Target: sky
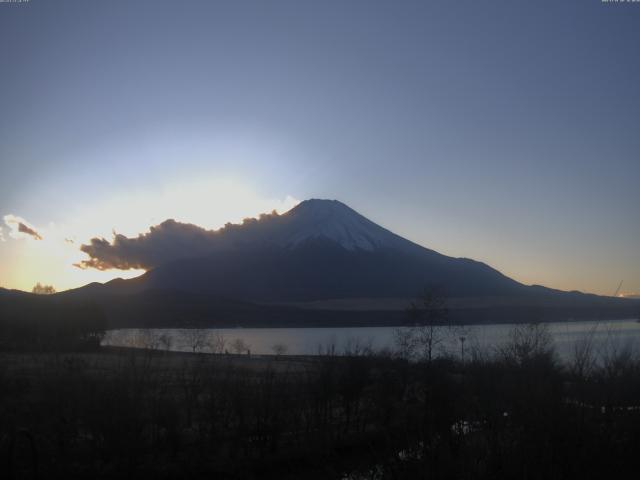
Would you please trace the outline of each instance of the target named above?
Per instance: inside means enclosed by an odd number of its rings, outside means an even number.
[[[137,235],[169,218],[212,228],[275,209],[282,213],[307,197],[338,199],[393,232],[444,254],[480,260],[523,283],[612,295],[622,279],[622,292],[640,292],[640,3],[529,0],[387,1],[256,1],[33,0],[0,6],[0,286],[28,290],[38,282],[63,290],[91,282],[138,275],[142,271],[81,269],[73,265],[88,257],[79,248],[93,237],[113,238],[113,234]]]

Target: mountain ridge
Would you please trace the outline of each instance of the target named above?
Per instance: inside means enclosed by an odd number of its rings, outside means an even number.
[[[439,284],[453,297],[487,295],[498,296],[552,294],[553,290],[545,287],[525,286],[486,264],[468,258],[447,256],[408,240],[376,224],[338,200],[310,199],[302,202],[283,214],[265,214],[253,219],[246,219],[240,224],[227,224],[220,229],[206,232],[210,235],[210,248],[198,249],[207,253],[174,259],[149,270],[136,279],[107,281],[106,287],[115,291],[142,291],[149,288],[167,288],[210,293],[250,301],[308,301],[355,297],[371,297],[376,298],[416,296],[423,287]]]
[[[441,287],[455,317],[468,322],[554,320],[570,318],[619,318],[632,312],[636,304],[615,299],[521,284],[488,265],[471,259],[446,256],[410,241],[376,224],[339,201],[312,199],[302,202],[282,215],[271,213],[212,231],[173,221],[168,228],[152,227],[149,233],[132,239],[124,237],[117,239],[128,251],[141,252],[151,239],[156,258],[169,258],[137,278],[112,280],[103,284],[95,283],[54,295],[66,301],[93,301],[102,305],[116,326],[145,325],[154,321],[164,326],[187,325],[192,321],[214,325],[290,326],[353,325],[382,324],[402,324],[406,299],[415,298],[427,286]],[[183,248],[195,234],[198,248],[186,249],[192,256],[164,256],[163,248],[173,248],[174,238]],[[190,235],[178,236],[181,228],[187,229]],[[115,239],[105,253],[114,256],[108,249],[117,247]]]

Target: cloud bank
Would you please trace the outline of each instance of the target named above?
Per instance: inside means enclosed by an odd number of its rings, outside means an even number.
[[[103,238],[92,238],[89,244],[81,245],[80,250],[91,258],[75,265],[81,268],[94,268],[99,270],[118,269],[124,270],[133,269],[149,269],[161,264],[182,258],[205,255],[210,252],[217,235],[216,231],[208,230],[192,224],[183,223],[170,219],[156,226],[152,226],[148,232],[133,238],[120,234],[115,234],[112,243]]]
[[[30,237],[36,240],[42,240],[43,238],[34,227],[22,218],[11,214],[4,216],[4,221],[6,225],[10,230],[10,237],[17,239],[26,238]]]
[[[256,239],[269,230],[270,220],[278,218],[279,214],[275,210],[269,214],[262,214],[257,218],[245,218],[241,224],[227,223],[224,227],[217,230],[208,230],[199,226],[170,219],[150,228],[148,232],[131,237],[115,233],[112,242],[100,237],[93,237],[89,243],[80,246],[80,250],[91,258],[75,264],[79,268],[86,269],[91,268],[99,270],[120,269],[120,270],[141,269],[147,270],[178,259],[203,257],[217,250],[232,248],[242,241],[237,234],[248,229],[252,230]]]

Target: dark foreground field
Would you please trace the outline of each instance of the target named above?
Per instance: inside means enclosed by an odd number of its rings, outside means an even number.
[[[491,478],[553,479],[568,478],[633,478],[640,469],[640,362],[627,350],[612,350],[596,359],[587,348],[577,349],[573,364],[562,367],[555,362],[552,349],[528,338],[514,337],[513,342],[489,357],[470,358],[464,363],[450,359],[410,362],[395,355],[354,354],[346,357],[270,358],[107,349],[91,353],[1,353],[0,374],[0,477],[5,478],[80,478],[377,479],[418,478],[466,479]]]

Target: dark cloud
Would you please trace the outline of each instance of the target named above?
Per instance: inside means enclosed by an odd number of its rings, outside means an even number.
[[[88,244],[80,245],[80,250],[91,258],[74,265],[80,268],[93,268],[101,270],[116,269],[126,270],[131,269],[148,269],[179,259],[201,257],[218,250],[233,248],[246,241],[247,236],[241,233],[253,232],[248,236],[257,241],[269,231],[270,220],[280,216],[274,211],[270,214],[263,214],[258,218],[247,218],[240,224],[227,224],[219,230],[208,230],[196,225],[178,222],[172,219],[167,220],[156,226],[152,226],[149,231],[132,238],[115,233],[111,242],[103,238],[92,238]]]
[[[149,269],[161,264],[177,259],[204,255],[211,251],[215,245],[219,232],[204,229],[196,225],[181,223],[171,219],[156,226],[152,226],[149,232],[130,238],[120,234],[115,234],[112,243],[103,238],[92,238],[89,244],[82,244],[80,249],[91,258],[75,265],[81,268],[95,268],[100,270],[117,269]]]
[[[18,231],[22,233],[24,233],[31,236],[35,239],[38,240],[42,240],[42,236],[35,230],[32,228],[21,222],[19,222],[18,225]]]

